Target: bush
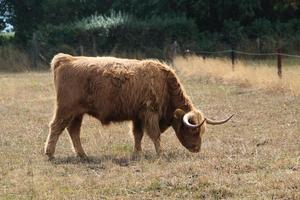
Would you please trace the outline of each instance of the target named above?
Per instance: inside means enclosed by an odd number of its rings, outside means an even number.
[[[145,20],[141,20],[125,14],[112,12],[109,16],[92,16],[70,24],[57,26],[49,25],[40,28],[39,33],[40,40],[43,41],[46,46],[51,47],[59,46],[63,44],[69,45],[75,49],[81,44],[88,50],[86,53],[91,54],[92,45],[93,38],[96,43],[98,48],[97,49],[99,53],[108,53],[113,51],[115,53],[127,53],[127,54],[139,52],[149,57],[162,58],[168,57],[166,53],[174,40],[175,40],[179,43],[182,50],[187,49],[195,49],[197,45],[197,27],[193,20],[188,19],[183,16],[177,16],[155,17]]]
[[[229,44],[232,48],[236,48],[240,42],[241,40],[245,39],[244,27],[241,25],[239,21],[230,20],[226,20],[224,21],[223,30],[223,38],[225,42]]]
[[[1,33],[0,31],[0,45],[2,46],[10,44],[13,40],[14,36],[14,33]]]
[[[199,35],[199,39],[198,48],[203,51],[214,51],[223,50],[225,45],[221,41],[222,39],[221,34],[220,34],[216,32],[210,32],[206,31],[208,32],[201,32]]]

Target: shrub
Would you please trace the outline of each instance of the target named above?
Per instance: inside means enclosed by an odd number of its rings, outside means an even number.
[[[244,27],[241,25],[239,21],[231,20],[226,20],[224,21],[223,30],[223,39],[224,39],[226,43],[230,44],[231,47],[236,48],[240,42],[242,40],[245,38]]]
[[[39,37],[46,45],[54,47],[62,44],[66,44],[73,47],[75,50],[81,43],[88,51],[88,55],[91,51],[93,38],[96,43],[98,48],[98,52],[103,53],[111,52],[118,53],[128,53],[126,54],[140,52],[148,57],[165,58],[167,57],[166,52],[171,43],[175,40],[179,43],[182,50],[187,49],[195,49],[197,45],[197,27],[194,21],[183,16],[173,16],[157,17],[155,16],[146,20],[141,20],[125,14],[112,12],[109,16],[92,16],[70,24],[57,26],[49,25],[40,28],[39,33]]]
[[[11,43],[14,37],[14,33],[4,33],[6,32],[2,33],[0,31],[0,45],[2,46],[7,45]]]

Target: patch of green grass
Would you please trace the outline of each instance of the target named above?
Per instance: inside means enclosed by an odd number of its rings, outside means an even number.
[[[112,146],[112,150],[113,152],[118,154],[119,153],[127,154],[132,153],[133,149],[133,146],[130,144],[121,144],[117,145],[114,145]]]

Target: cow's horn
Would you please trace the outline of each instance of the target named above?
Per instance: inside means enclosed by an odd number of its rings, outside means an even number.
[[[208,124],[215,125],[219,125],[225,123],[231,119],[234,115],[235,114],[232,115],[226,119],[218,121],[213,120],[208,118],[205,118],[205,119]]]
[[[192,128],[197,128],[203,125],[203,123],[207,120],[205,119],[199,124],[191,124],[189,121],[189,120],[193,115],[193,113],[191,112],[189,112],[185,114],[183,118],[183,122],[187,127]]]

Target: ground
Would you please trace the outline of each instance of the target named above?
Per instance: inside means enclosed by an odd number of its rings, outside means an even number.
[[[300,199],[300,97],[282,92],[269,91],[248,86],[236,86],[230,83],[225,84],[205,78],[188,77],[180,75],[182,82],[195,105],[208,116],[217,119],[225,117],[235,112],[234,118],[225,125],[215,126],[209,126],[208,131],[205,135],[201,152],[196,154],[188,152],[179,142],[172,129],[168,129],[162,136],[162,146],[164,150],[164,155],[157,159],[153,145],[149,138],[145,137],[143,141],[144,154],[140,160],[131,160],[131,154],[133,147],[133,138],[130,132],[130,125],[126,122],[104,127],[93,118],[85,116],[82,130],[83,146],[89,156],[89,161],[82,161],[74,156],[67,133],[63,133],[58,143],[54,161],[48,161],[43,154],[43,148],[48,132],[48,124],[52,117],[53,107],[55,98],[52,80],[52,74],[48,72],[28,72],[24,73],[0,73],[0,199],[187,199]]]

